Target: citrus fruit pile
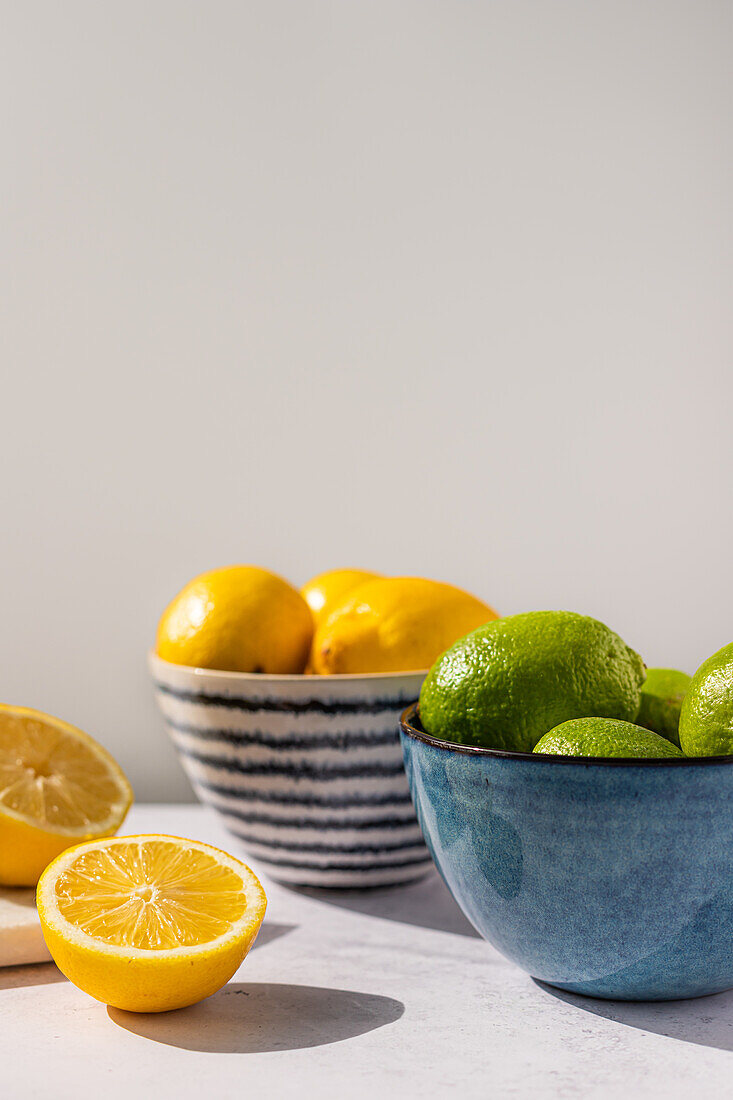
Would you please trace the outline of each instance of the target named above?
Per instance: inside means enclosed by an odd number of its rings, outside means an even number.
[[[445,741],[511,752],[610,758],[658,759],[733,754],[733,643],[710,657],[692,677],[673,669],[647,669],[638,653],[598,619],[565,611],[538,611],[501,618],[488,604],[454,586],[418,577],[384,577],[358,570],[338,570],[318,575],[299,591],[277,575],[255,566],[233,566],[197,576],[176,597],[160,619],[155,650],[162,659],[183,665],[250,673],[330,675],[429,670],[420,693],[420,719],[426,732]],[[236,858],[198,841],[160,835],[116,837],[134,797],[125,775],[110,754],[91,737],[67,723],[34,710],[0,705],[0,885],[37,887],[38,912],[47,946],[60,969],[86,993],[112,1006],[133,1011],[165,1011],[197,1002],[225,984],[244,960],[260,928],[266,908],[266,896],[254,873]]]
[[[446,647],[475,628],[498,617],[488,604],[452,585],[417,577],[384,577],[360,570],[337,570],[317,575],[298,591],[281,577],[255,566],[239,565],[207,572],[191,580],[164,611],[157,628],[156,651],[160,658],[176,664],[243,673],[335,675],[425,670]]]
[[[424,681],[420,696],[420,719],[426,732],[444,741],[512,752],[602,757],[654,758],[733,754],[733,645],[726,647],[703,664],[693,678],[672,669],[646,669],[641,657],[604,624],[595,619],[566,611],[536,611],[490,621],[456,642],[435,661]]]

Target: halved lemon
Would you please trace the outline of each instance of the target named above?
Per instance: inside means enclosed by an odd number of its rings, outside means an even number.
[[[184,1007],[211,995],[228,981],[245,958],[262,924],[267,900],[259,880],[247,866],[226,853],[200,842],[161,835],[142,835],[91,841],[61,854],[42,874],[37,891],[37,904],[46,943],[57,966],[77,987],[106,1004],[130,1011],[155,1012]]]
[[[35,885],[43,869],[63,850],[88,838],[111,835],[122,823],[134,796],[123,772],[108,752],[84,732],[58,719],[29,708],[0,705],[0,885]]]

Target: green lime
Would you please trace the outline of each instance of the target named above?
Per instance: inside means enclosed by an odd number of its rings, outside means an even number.
[[[679,739],[682,750],[689,756],[733,755],[733,642],[722,648],[705,661],[694,674],[682,705],[679,726]]]
[[[682,758],[683,753],[666,739],[649,730],[628,722],[599,717],[589,717],[570,720],[559,725],[544,735],[534,747],[534,753],[595,757]]]
[[[637,724],[660,735],[675,745],[679,746],[678,730],[680,711],[683,699],[691,681],[691,677],[685,673],[674,669],[648,668],[646,680],[641,689],[641,704],[636,720]]]
[[[420,694],[420,716],[425,731],[443,740],[514,751],[530,752],[544,733],[570,718],[601,716],[634,721],[640,705],[640,689],[645,677],[642,659],[604,624],[592,618],[567,611],[536,611],[499,619],[474,630],[441,655],[429,671]]]

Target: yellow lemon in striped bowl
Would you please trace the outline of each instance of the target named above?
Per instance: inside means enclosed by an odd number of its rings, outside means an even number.
[[[236,565],[209,571],[194,578],[182,589],[165,610],[158,624],[156,650],[159,657],[174,664],[235,672],[269,674],[300,674],[305,670],[313,632],[313,617],[305,598],[284,579],[269,571],[251,565]]]
[[[457,640],[480,626],[497,618],[496,611],[478,598],[454,586],[425,578],[408,576],[373,579],[357,586],[334,608],[325,620],[319,620],[314,636],[310,660],[312,671],[318,674],[343,674],[388,673],[428,669],[439,655]]]
[[[310,609],[316,624],[326,620],[336,606],[361,585],[378,578],[380,574],[358,569],[338,569],[322,573],[310,579],[300,590]]]

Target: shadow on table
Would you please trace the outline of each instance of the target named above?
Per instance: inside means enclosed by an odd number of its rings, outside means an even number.
[[[445,932],[477,938],[479,935],[463,914],[437,872],[432,869],[426,877],[414,883],[361,890],[316,888],[312,887],[290,887],[300,893],[325,903],[380,918]]]
[[[343,1041],[395,1022],[404,1013],[404,1004],[389,997],[350,991],[300,985],[260,983],[231,983],[210,998],[190,1008],[159,1014],[139,1014],[108,1008],[108,1015],[114,1023],[128,1031],[153,1041],[175,1047],[207,1053],[259,1053],[309,1048]]]
[[[705,997],[686,1000],[651,1002],[632,1002],[601,1000],[564,991],[533,979],[539,988],[553,997],[587,1012],[636,1029],[680,1040],[689,1043],[729,1051],[733,1051],[733,990]]]
[[[63,982],[67,980],[64,976],[52,962],[13,966],[0,968],[0,991]]]
[[[252,947],[252,950],[262,947],[282,937],[295,930],[299,926],[292,924],[282,924],[266,920],[263,924]]]

